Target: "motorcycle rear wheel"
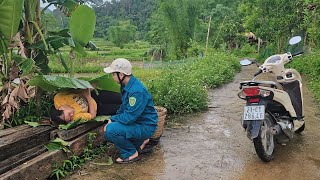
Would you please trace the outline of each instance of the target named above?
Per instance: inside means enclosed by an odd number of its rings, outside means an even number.
[[[255,149],[258,156],[262,161],[269,162],[273,159],[274,155],[275,142],[274,141],[274,135],[271,133],[270,128],[272,126],[273,122],[272,117],[268,114],[266,112],[265,117],[265,118],[263,121],[260,129],[259,134],[256,138],[253,139]]]

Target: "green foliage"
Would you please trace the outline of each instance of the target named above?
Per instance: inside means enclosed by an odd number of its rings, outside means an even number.
[[[133,25],[137,27],[137,32],[138,30],[137,37],[139,39],[143,39],[145,35],[150,29],[148,19],[157,7],[157,0],[129,0],[131,1],[125,0],[115,1],[104,1],[104,4],[101,6],[93,6],[95,12],[97,16],[97,24],[95,33],[95,37],[99,37],[101,38],[106,35],[108,31],[110,26],[116,25],[118,21],[129,20]]]
[[[16,35],[20,22],[22,12],[23,4],[23,0],[2,0],[0,4],[0,15],[1,19],[0,20],[0,40],[3,40],[6,45],[7,47],[12,37]],[[1,46],[0,47],[0,52],[4,52],[5,47]]]
[[[162,32],[156,29],[153,31],[155,32],[168,35],[167,39],[169,43],[169,56],[175,59],[179,59],[187,57],[187,50],[189,46],[190,39],[192,39],[194,35],[196,24],[197,18],[199,14],[197,4],[195,0],[174,0],[172,1],[167,0],[161,1],[160,8],[157,16],[164,16],[158,19],[164,20],[156,23],[163,23],[159,27],[163,26],[166,28]],[[160,37],[164,37],[164,35],[160,35]],[[159,26],[155,26],[153,27],[158,28]]]
[[[256,51],[256,50],[255,46],[251,45],[247,43],[245,45],[241,47],[240,52],[241,52],[241,56],[247,57],[246,56],[254,54]]]
[[[110,119],[110,116],[96,116],[95,120],[94,118],[93,120],[98,122],[102,122],[106,121]]]
[[[24,121],[24,123],[30,125],[28,126],[37,127],[41,125],[37,122]]]
[[[81,5],[76,8],[74,12],[72,12],[70,19],[70,32],[73,39],[74,40],[78,42],[83,46],[87,45],[89,41],[93,38],[93,35],[95,27],[96,17],[94,12],[92,9],[85,5]]]
[[[135,40],[136,31],[137,27],[133,25],[129,22],[131,21],[119,21],[117,25],[113,26],[110,26],[108,31],[109,39],[118,47],[123,48],[125,44]]]
[[[105,74],[105,75],[95,78],[94,78],[91,80],[89,80],[90,83],[94,85],[96,89],[112,91],[113,92],[120,92],[120,88],[119,84],[116,83],[113,79],[111,74]]]
[[[69,143],[59,138],[57,138],[55,139],[45,146],[49,151],[62,150],[64,150],[66,152],[70,151],[66,148],[69,146]]]
[[[162,64],[163,69],[156,71],[151,68],[150,73],[145,72],[141,73],[133,73],[144,82],[152,95],[155,104],[166,107],[170,113],[174,113],[178,114],[195,112],[207,109],[208,96],[207,98],[207,88],[216,87],[233,78],[235,73],[241,69],[237,58],[228,54],[215,52],[215,53],[210,54],[203,59],[193,59],[185,61],[178,61],[177,63],[169,62]]]
[[[72,121],[67,124],[61,124],[57,127],[61,130],[67,130],[77,127],[77,126],[86,122],[88,121],[79,120],[75,120],[77,121]]]
[[[283,47],[287,37],[293,34],[299,33],[302,29],[300,28],[303,21],[303,10],[305,6],[303,5],[304,1],[302,0],[295,0],[288,2],[289,1],[277,0],[273,1],[265,0],[257,0],[251,1],[247,0],[239,6],[239,11],[245,15],[244,23],[244,27],[250,31],[254,32],[257,37],[259,37],[265,41],[272,42],[276,42],[278,47],[278,53]]]
[[[42,15],[41,13],[41,18],[42,24],[43,24],[45,29],[47,30],[45,31],[59,31],[61,28],[59,23],[55,17],[53,13],[43,13]]]
[[[112,157],[109,157],[106,163],[98,163],[92,162],[91,164],[103,166],[109,166],[113,164],[113,162]]]
[[[320,80],[319,76],[320,72],[320,51],[316,51],[316,52],[307,55],[303,55],[302,57],[294,57],[293,61],[290,63],[290,67],[292,67],[294,68],[307,77],[309,83],[308,85],[313,93],[318,103],[320,103],[320,94],[319,90],[320,86]]]
[[[48,75],[38,75],[40,76],[36,76],[29,81],[29,85],[33,86],[37,86],[41,88],[46,91],[51,92],[58,90],[65,89],[82,89],[93,88],[90,83],[86,81],[73,78],[69,78],[65,77]]]
[[[22,105],[18,111],[12,116],[10,120],[10,124],[13,126],[17,126],[23,124],[25,120],[26,121],[33,122],[37,122],[42,119],[48,118],[49,114],[50,116],[51,107],[53,107],[53,95],[49,93],[41,95],[41,108],[39,109],[37,108],[37,104],[35,98],[31,98],[27,103],[22,104]]]
[[[84,148],[83,153],[81,156],[72,155],[69,160],[64,160],[62,165],[60,166],[56,163],[54,164],[54,168],[49,178],[53,178],[58,179],[62,177],[65,177],[68,173],[73,171],[78,168],[82,168],[80,167],[88,160],[92,160],[92,159],[100,154],[105,153],[109,146],[108,144],[104,144],[99,146],[100,147],[93,148],[93,143],[96,138],[97,134],[95,133],[88,133],[88,137],[87,141],[88,143],[86,147]],[[98,163],[95,165],[112,165],[113,163],[112,159],[113,158],[109,157],[107,163],[100,164]],[[66,143],[60,140],[57,140],[58,143],[61,144],[67,145]]]

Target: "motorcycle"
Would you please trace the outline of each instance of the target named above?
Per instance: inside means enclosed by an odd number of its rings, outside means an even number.
[[[302,80],[299,72],[294,69],[287,69],[283,66],[292,61],[293,57],[301,55],[304,52],[299,52],[292,54],[288,52],[286,53],[273,55],[267,58],[262,65],[258,65],[259,71],[254,74],[254,78],[250,81],[240,82],[240,92],[238,93],[238,97],[246,101],[241,122],[244,129],[246,130],[248,138],[253,141],[256,153],[260,159],[266,162],[270,162],[274,156],[275,142],[284,144],[294,137],[294,133],[299,133],[303,131],[305,127],[303,112]],[[261,81],[256,79],[259,75],[265,73],[270,73],[274,80],[270,81]],[[289,44],[292,45],[299,43],[301,40],[301,36],[295,36],[289,40]],[[256,63],[247,59],[240,61],[241,66],[245,66]]]

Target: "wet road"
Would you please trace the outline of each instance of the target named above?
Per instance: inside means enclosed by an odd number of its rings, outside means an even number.
[[[237,94],[239,90],[239,82],[250,79],[252,75],[257,69],[253,66],[243,67],[242,71],[236,76],[234,81],[224,86],[211,91],[209,94],[210,99],[209,108],[207,112],[192,115],[176,119],[176,122],[184,122],[170,128],[166,128],[164,134],[156,151],[148,155],[145,155],[141,161],[133,164],[125,165],[99,166],[88,163],[83,168],[66,179],[81,179],[85,180],[102,179],[170,179],[174,180],[179,179],[233,179],[258,179],[260,180],[279,179],[302,180],[300,179],[313,180],[320,179],[320,113],[317,109],[310,92],[305,88],[304,93],[305,102],[304,103],[305,111],[306,129],[301,135],[297,134],[293,140],[285,145],[277,145],[274,160],[269,163],[265,163],[260,160],[256,154],[252,143],[246,138],[246,134],[240,124],[244,101],[238,99]],[[95,159],[94,162],[106,162],[106,158]]]

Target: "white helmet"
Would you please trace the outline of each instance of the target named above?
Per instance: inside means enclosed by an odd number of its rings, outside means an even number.
[[[131,75],[132,73],[132,66],[130,62],[126,59],[122,58],[118,58],[114,60],[109,67],[105,68],[104,67],[104,72],[109,73],[120,72],[126,75]]]

